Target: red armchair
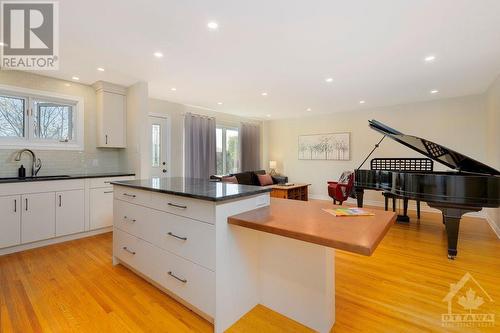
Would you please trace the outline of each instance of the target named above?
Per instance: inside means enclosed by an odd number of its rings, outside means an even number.
[[[343,202],[347,200],[352,190],[354,183],[354,173],[350,171],[344,171],[341,176],[338,182],[332,181],[328,181],[328,192],[329,196],[333,199],[333,203],[336,204],[337,200],[341,206]]]

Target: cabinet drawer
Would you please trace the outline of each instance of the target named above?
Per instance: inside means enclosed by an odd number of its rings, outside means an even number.
[[[214,225],[198,221],[168,213],[154,210],[151,210],[148,220],[151,227],[141,228],[141,231],[144,235],[144,239],[151,242],[157,246],[203,266],[211,270],[215,270],[215,229]]]
[[[161,249],[158,249],[161,253],[159,262],[153,279],[158,283],[178,296],[210,316],[214,317],[215,313],[215,273],[207,269]]]
[[[193,199],[185,197],[165,194],[152,193],[152,207],[163,211],[186,217],[202,221],[213,224],[215,223],[215,203],[209,201]]]
[[[117,199],[133,203],[140,204],[148,206],[151,204],[151,192],[149,191],[139,190],[128,187],[114,185],[114,198]]]
[[[154,234],[153,224],[150,220],[150,213],[151,209],[120,200],[115,199],[113,203],[113,212],[114,226],[119,229],[147,241],[152,242],[152,240],[147,238],[145,234]]]
[[[109,182],[116,181],[121,181],[132,180],[136,177],[132,176],[124,176],[122,177],[116,177],[96,178],[91,178],[90,181],[90,188],[98,188],[109,187],[113,186]]]
[[[114,227],[113,236],[113,255],[132,267],[151,278],[153,271],[147,267],[147,262],[153,258],[148,258],[147,248],[145,246],[144,241],[136,237]]]

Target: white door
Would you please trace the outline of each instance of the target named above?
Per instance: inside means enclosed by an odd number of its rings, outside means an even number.
[[[20,244],[21,240],[21,196],[10,196],[8,197],[0,197],[0,248],[7,247]]]
[[[56,236],[60,236],[83,232],[85,226],[84,211],[85,201],[84,190],[71,190],[73,191],[56,192]]]
[[[113,224],[113,188],[99,188],[90,190],[90,229],[92,230],[112,226]]]
[[[52,238],[55,236],[55,192],[48,192],[50,193],[28,194],[21,197],[21,217],[22,221],[21,226],[21,239],[22,243],[34,242],[35,241]]]
[[[168,171],[169,163],[168,165],[169,160],[168,156],[169,146],[168,123],[166,118],[154,116],[149,116],[149,125],[151,157],[150,166],[151,164],[151,177],[167,177],[169,173]]]

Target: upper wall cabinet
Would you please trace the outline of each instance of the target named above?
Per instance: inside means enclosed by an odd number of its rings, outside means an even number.
[[[97,142],[97,147],[118,148],[126,148],[126,89],[123,87],[102,81],[99,81],[94,84],[97,96],[97,133],[98,137]]]

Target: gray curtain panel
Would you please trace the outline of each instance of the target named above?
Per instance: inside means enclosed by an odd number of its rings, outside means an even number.
[[[211,175],[215,174],[216,166],[216,122],[215,118],[186,113],[185,118],[185,177],[194,178],[208,179]]]
[[[242,171],[253,171],[261,169],[260,152],[260,126],[258,125],[246,123],[242,123],[241,128],[241,163]]]

